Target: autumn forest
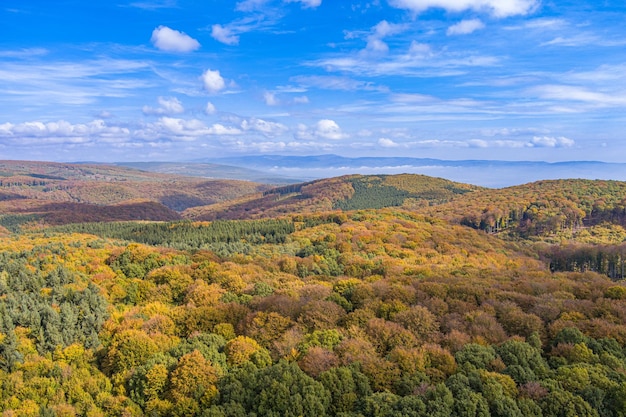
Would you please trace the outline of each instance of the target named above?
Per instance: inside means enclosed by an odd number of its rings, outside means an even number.
[[[495,190],[419,175],[348,176],[294,184],[272,185],[152,173],[114,166],[0,161],[0,411],[3,416],[192,416],[215,417],[264,416],[611,417],[626,416],[626,182],[555,179]]]

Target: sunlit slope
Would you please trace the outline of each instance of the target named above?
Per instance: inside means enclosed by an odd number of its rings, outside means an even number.
[[[569,179],[541,181],[502,189],[485,189],[472,193],[466,194],[459,198],[444,204],[427,208],[423,212],[465,225],[491,232],[507,231],[526,236],[546,235],[567,230],[572,231],[605,223],[623,226],[626,224],[626,182],[598,180]]]
[[[331,210],[344,210],[375,209],[389,207],[397,207],[414,208],[437,204],[453,200],[464,194],[481,189],[481,187],[449,181],[444,179],[412,174],[400,175],[374,175],[368,176],[356,175],[332,178],[274,188],[261,194],[247,196],[242,199],[210,206],[193,208],[182,213],[187,218],[201,220],[253,218],[259,218],[291,213],[307,213]]]

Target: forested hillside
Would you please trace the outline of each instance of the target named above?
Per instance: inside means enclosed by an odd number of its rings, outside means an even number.
[[[246,181],[214,180],[153,173],[107,165],[65,164],[42,162],[14,161],[0,161],[0,226],[14,230],[22,224],[45,224],[52,225],[81,222],[133,220],[157,220],[166,221],[182,218],[178,213],[188,208],[230,200],[240,196],[263,191],[271,187]]]
[[[585,226],[594,226],[603,223],[612,223],[626,227],[626,182],[593,180],[550,180],[501,189],[486,189],[465,196],[452,202],[431,208],[427,213],[489,232],[509,231],[522,236],[545,235],[570,230],[575,230]]]
[[[0,410],[9,415],[323,416],[620,416],[626,413],[626,334],[625,315],[626,285],[594,272],[555,272],[528,246],[401,208],[293,215],[268,220],[157,224],[139,223],[84,224],[0,238],[0,280]]]
[[[343,210],[372,209],[391,207],[420,207],[452,201],[463,194],[482,189],[473,185],[457,183],[443,179],[411,174],[401,175],[352,175],[278,187],[265,191],[262,196],[250,195],[238,200],[202,207],[195,207],[185,211],[182,215],[189,219],[198,220],[261,218],[292,213],[309,213],[339,209]]]
[[[626,415],[626,233],[624,229],[626,184],[612,181],[545,181],[496,191],[419,175],[350,176],[265,189],[255,184],[217,183],[104,167],[13,164],[0,180],[0,410],[4,416],[412,416],[497,416],[616,417]],[[188,208],[213,197],[223,202]]]

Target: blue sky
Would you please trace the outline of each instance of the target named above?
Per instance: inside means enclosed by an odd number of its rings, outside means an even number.
[[[249,154],[299,155],[333,153],[345,156],[402,156],[461,159],[626,161],[626,5],[625,1],[473,0],[247,0],[235,2],[216,0],[3,0],[0,6],[0,159],[75,161],[172,161]]]

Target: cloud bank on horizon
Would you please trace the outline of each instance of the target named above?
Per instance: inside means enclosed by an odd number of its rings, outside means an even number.
[[[66,1],[61,9],[54,2],[5,0],[0,7],[0,23],[5,31],[0,42],[0,159],[123,161],[176,160],[247,154],[309,154],[334,153],[346,156],[406,156],[448,159],[563,160],[598,160],[618,163],[626,160],[626,141],[622,140],[626,116],[626,3],[615,1],[550,2],[543,0],[380,0],[341,2],[326,0],[246,0],[230,2],[201,2],[185,0]]]

